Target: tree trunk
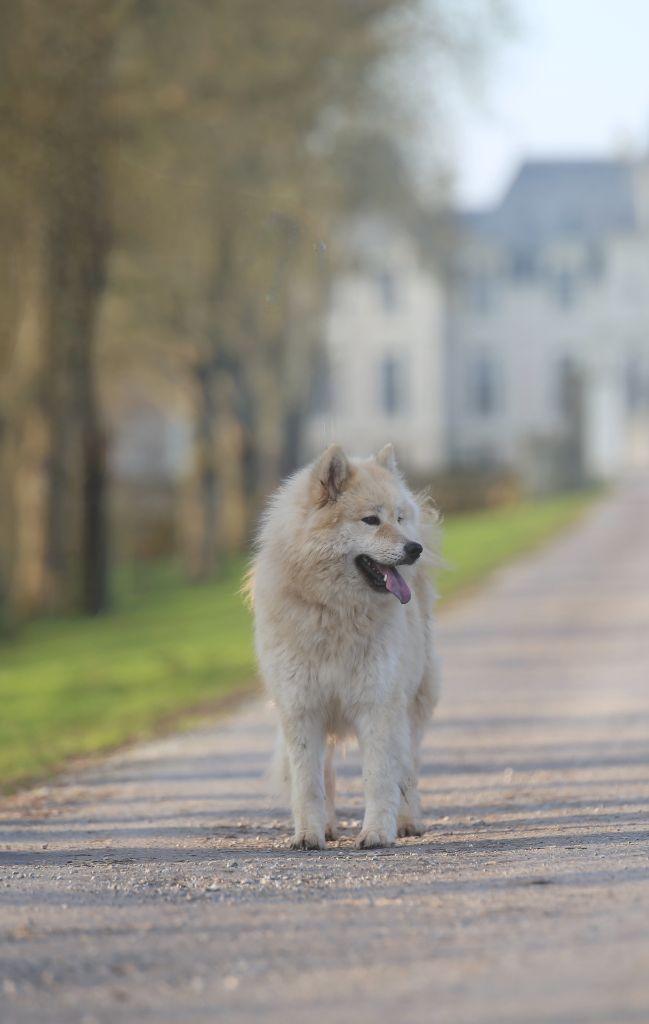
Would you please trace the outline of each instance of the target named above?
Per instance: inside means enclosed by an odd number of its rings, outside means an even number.
[[[98,292],[82,287],[76,292],[77,307],[60,308],[68,302],[55,301],[51,310],[50,339],[46,403],[50,436],[47,499],[47,562],[49,579],[50,605],[60,609],[77,609],[97,614],[107,606],[106,565],[106,525],[103,507],[105,496],[105,478],[103,446],[99,428],[93,377],[92,338],[92,321]],[[73,295],[68,294],[67,301],[74,302]]]
[[[47,500],[47,559],[50,606],[62,610],[78,609],[93,614],[104,610],[108,604],[105,498],[105,457],[96,390],[94,338],[99,305],[104,285],[108,240],[105,187],[101,143],[91,125],[94,109],[91,103],[78,114],[88,123],[80,148],[63,151],[47,201],[47,294],[45,407],[50,431]]]
[[[218,553],[217,528],[218,516],[218,475],[217,471],[215,434],[216,430],[216,386],[214,369],[209,363],[205,363],[197,368],[196,375],[199,391],[199,398],[196,433],[198,464],[199,516],[200,544],[193,574],[203,579],[213,573],[216,568]]]
[[[85,441],[84,461],[83,542],[83,581],[82,605],[87,614],[98,614],[106,610],[109,604],[109,546],[108,541],[107,506],[106,441],[96,422],[89,428]]]
[[[0,628],[11,629],[23,614],[41,607],[44,591],[44,564],[43,477],[46,446],[46,428],[37,398],[37,383],[42,372],[42,241],[41,222],[32,209],[16,233],[19,237],[9,265],[5,265],[5,254],[0,254],[0,275],[2,279],[2,341],[0,345]]]
[[[1,494],[0,507],[0,634],[8,632],[13,628],[15,612],[15,593],[14,589],[15,569],[16,516],[15,499],[15,469],[16,465],[13,423],[7,414],[7,410],[3,410],[0,420],[0,490]]]

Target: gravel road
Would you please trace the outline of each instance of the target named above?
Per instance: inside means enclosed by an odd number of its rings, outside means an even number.
[[[290,852],[287,813],[269,803],[263,778],[273,739],[272,714],[259,700],[202,730],[134,747],[1,803],[0,828],[0,1021],[4,1024],[116,1024],[127,1022],[371,1021],[389,1019],[440,1024],[646,1024],[649,1020],[649,489],[635,483],[601,504],[582,525],[536,555],[498,574],[484,589],[441,613],[438,633],[444,671],[444,696],[426,746],[423,791],[429,827],[423,838],[403,840],[392,850],[364,852],[352,848],[361,813],[358,759],[352,748],[341,762],[339,778],[342,839],[324,852]]]

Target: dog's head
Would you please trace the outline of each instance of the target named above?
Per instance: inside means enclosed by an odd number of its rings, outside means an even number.
[[[338,445],[327,449],[311,468],[310,494],[322,547],[323,558],[332,563],[338,562],[341,572],[356,586],[368,588],[378,594],[392,594],[404,605],[411,599],[411,588],[399,568],[412,565],[420,558],[424,549],[421,540],[421,507],[407,487],[398,469],[392,445],[387,445],[375,456],[365,459],[349,459]]]

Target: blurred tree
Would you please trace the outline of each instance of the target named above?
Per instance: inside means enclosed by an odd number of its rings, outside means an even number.
[[[118,176],[138,187],[117,189],[126,201],[121,212],[128,233],[139,232],[137,245],[163,253],[161,262],[147,251],[148,291],[173,296],[197,407],[194,474],[188,484],[186,528],[195,572],[211,573],[220,551],[238,547],[247,539],[260,499],[292,461],[288,455],[304,405],[328,274],[327,238],[340,203],[354,202],[337,179],[345,154],[335,162],[336,138],[349,127],[373,87],[376,64],[392,51],[397,34],[388,17],[419,5],[402,0],[334,0],[327,4],[287,0],[272,5],[228,0],[215,4],[196,0],[182,9],[153,3],[140,7],[140,19],[124,51],[122,116],[139,127],[123,140]],[[173,232],[179,261],[158,240]]]
[[[50,435],[47,495],[47,565],[51,604],[64,607],[82,607],[89,612],[102,611],[107,602],[107,557],[103,490],[105,486],[104,443],[97,403],[94,342],[97,316],[105,281],[105,270],[110,241],[106,148],[110,139],[104,111],[109,63],[119,21],[107,0],[67,0],[68,12],[64,19],[45,1],[43,5],[43,34],[33,60],[37,69],[31,80],[46,100],[38,114],[38,129],[47,147],[39,192],[42,196],[46,253],[45,330],[45,385],[44,402]]]
[[[134,372],[144,372],[151,389],[164,380],[164,403],[173,392],[195,416],[194,466],[186,486],[183,525],[189,561],[196,575],[212,572],[221,552],[245,544],[261,498],[297,459],[295,440],[309,389],[331,272],[331,237],[347,212],[382,205],[415,222],[411,181],[397,143],[412,127],[401,115],[406,103],[383,73],[397,52],[404,54],[419,36],[447,58],[475,53],[476,33],[448,0],[275,0],[186,0],[182,5],[154,0],[0,0],[0,141],[6,158],[0,170],[0,226],[16,243],[0,250],[0,608],[79,608],[96,613],[107,605],[106,435],[102,406],[119,415],[120,397]],[[490,10],[499,0],[476,0]]]
[[[23,11],[20,4],[5,1],[0,6],[0,16],[3,30],[0,34],[0,135],[4,157],[0,169],[0,227],[7,242],[0,247],[0,627],[11,625],[16,615],[38,603],[42,594],[43,570],[41,517],[42,501],[40,482],[43,454],[43,425],[38,414],[37,379],[40,361],[40,304],[34,301],[42,286],[41,236],[35,217],[30,215],[33,170],[36,160],[36,144],[32,140],[27,145],[21,126],[25,81],[18,57]]]
[[[3,87],[2,130],[9,174],[15,183],[16,217],[20,238],[19,287],[10,313],[13,329],[4,348],[15,411],[4,455],[16,475],[7,492],[20,505],[22,458],[17,456],[32,416],[21,403],[27,400],[45,435],[46,453],[38,453],[46,469],[38,509],[30,510],[31,539],[14,536],[13,591],[20,599],[64,609],[81,607],[93,613],[106,606],[106,543],[103,510],[103,448],[94,371],[94,334],[110,237],[106,174],[107,131],[104,114],[109,60],[125,5],[112,5],[103,0],[67,0],[66,17],[45,0],[18,0],[8,18],[13,40]],[[26,584],[19,568],[29,563],[25,547],[41,548],[41,567]],[[40,532],[42,543],[33,543]]]

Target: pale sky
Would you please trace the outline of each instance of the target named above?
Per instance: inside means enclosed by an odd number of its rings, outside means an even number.
[[[649,150],[649,0],[510,0],[519,24],[518,35],[495,55],[481,95],[465,99],[455,130],[458,200],[465,206],[481,206],[499,197],[523,156],[543,157],[564,156],[601,156]]]

